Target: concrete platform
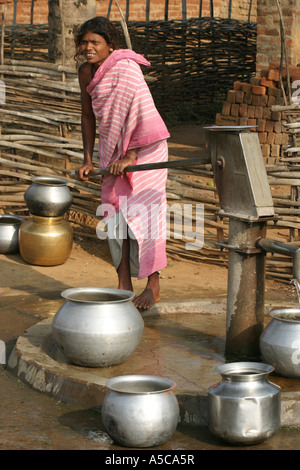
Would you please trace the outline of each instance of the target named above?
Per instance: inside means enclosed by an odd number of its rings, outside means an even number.
[[[206,426],[208,422],[207,397],[209,387],[220,381],[220,376],[215,370],[218,365],[225,363],[224,354],[226,327],[226,299],[222,299],[199,299],[183,302],[161,302],[142,315],[145,323],[144,333],[139,346],[129,359],[121,365],[107,368],[86,368],[70,364],[57,347],[52,338],[51,331],[52,317],[48,318],[27,329],[18,339],[8,361],[8,366],[17,376],[21,380],[35,389],[54,397],[60,401],[78,404],[87,408],[100,407],[108,390],[106,386],[107,379],[121,375],[134,374],[156,375],[174,380],[176,384],[175,390],[181,410],[181,422],[186,424]],[[269,379],[280,386],[282,391],[282,410],[281,414],[282,426],[300,427],[300,380],[283,378],[271,373]],[[271,306],[266,305],[266,311],[269,311]],[[276,307],[273,302],[272,308]]]

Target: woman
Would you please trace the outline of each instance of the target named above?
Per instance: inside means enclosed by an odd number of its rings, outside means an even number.
[[[101,197],[104,219],[106,223],[111,254],[118,276],[118,289],[133,290],[132,276],[148,279],[144,291],[132,300],[137,308],[147,309],[160,300],[159,287],[159,273],[166,265],[166,197],[165,190],[167,170],[155,170],[123,173],[127,166],[141,163],[162,162],[168,159],[167,140],[169,133],[155,106],[150,92],[143,76],[140,65],[151,65],[142,56],[128,49],[118,49],[118,34],[112,23],[104,17],[96,17],[83,24],[76,36],[77,55],[82,54],[86,61],[79,67],[79,80],[81,91],[82,113],[82,130],[84,153],[84,163],[76,172],[78,180],[87,180],[90,172],[94,168],[92,160],[95,138],[95,126],[98,119],[100,167],[109,168],[109,174],[102,178]]]

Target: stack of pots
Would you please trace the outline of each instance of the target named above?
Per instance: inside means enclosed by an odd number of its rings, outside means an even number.
[[[24,221],[24,218],[9,214],[0,215],[0,254],[11,254],[16,253],[19,249],[19,230],[21,225]]]
[[[22,258],[27,262],[31,264],[45,266],[50,266],[63,264],[69,257],[71,252],[73,241],[73,230],[69,223],[64,219],[64,215],[70,207],[72,203],[72,196],[67,186],[67,180],[61,178],[49,176],[45,177],[37,177],[33,179],[32,183],[25,193],[24,198],[30,213],[30,218],[21,225],[19,233],[19,248]]]

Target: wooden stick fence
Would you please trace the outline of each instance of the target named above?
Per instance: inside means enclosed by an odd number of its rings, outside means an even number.
[[[97,208],[101,202],[99,178],[96,177],[87,183],[78,182],[70,177],[71,171],[82,163],[82,148],[80,124],[80,94],[74,80],[74,74],[69,72],[67,80],[63,82],[59,80],[62,71],[57,67],[45,65],[34,70],[26,61],[21,63],[8,62],[5,83],[9,83],[7,93],[7,103],[0,108],[3,126],[0,141],[0,208],[3,212],[20,213],[26,217],[28,213],[24,199],[24,192],[31,183],[33,177],[38,175],[53,174],[69,178],[68,184],[73,195],[74,201],[68,216],[75,228],[75,233],[86,233],[86,236],[95,237],[95,228],[100,219],[96,217]],[[202,261],[227,266],[227,253],[220,251],[216,243],[228,236],[228,221],[219,219],[217,212],[220,208],[210,163],[200,167],[188,169],[169,169],[167,185],[168,213],[170,224],[170,236],[168,240],[168,250],[169,256]],[[269,237],[278,236],[278,232],[283,231],[283,235],[287,240],[292,229],[296,234],[300,229],[300,201],[292,198],[288,191],[280,194],[274,193],[273,200],[276,213],[281,217],[277,223],[269,222]],[[204,221],[205,235],[202,249],[194,250],[186,250],[186,244],[193,241],[174,220],[183,216],[185,204],[194,207],[198,204],[204,204]],[[298,187],[300,173],[295,160],[266,166],[271,189],[279,186],[289,190],[294,185]],[[267,276],[287,282],[291,275],[291,261],[279,256],[268,256],[267,269]],[[192,229],[195,229],[196,222],[194,213],[191,218]],[[175,161],[178,157],[174,157],[170,148],[170,159]],[[298,130],[298,126],[290,126],[293,132]],[[95,165],[97,165],[97,150],[95,149]],[[36,78],[43,74],[43,79]],[[299,243],[299,238],[292,243]],[[27,74],[32,78],[26,80]],[[62,128],[67,125],[67,130]]]
[[[255,72],[256,50],[256,23],[238,21],[230,18],[226,19],[201,17],[182,20],[164,21],[147,21],[135,22],[129,21],[127,25],[132,46],[135,51],[144,55],[151,63],[148,74],[153,80],[148,82],[158,109],[167,121],[176,120],[184,121],[196,116],[203,118],[203,114],[213,116],[235,80],[247,80]],[[29,60],[47,62],[48,50],[48,25],[15,25],[5,27],[5,37],[2,46],[5,59]],[[120,22],[115,22],[116,26],[119,30],[122,39],[121,47],[127,47]],[[40,76],[36,79],[43,79],[43,71]]]
[[[0,138],[0,210],[10,213],[20,213],[26,217],[28,213],[24,199],[24,192],[31,183],[33,177],[38,175],[53,174],[69,178],[68,184],[73,195],[74,201],[68,216],[75,228],[75,233],[84,233],[88,236],[95,237],[95,228],[100,219],[96,217],[97,208],[101,202],[99,180],[97,176],[87,183],[78,182],[70,177],[71,172],[82,163],[82,148],[80,122],[80,95],[76,72],[72,69],[34,61],[18,61],[6,59],[6,65],[0,69],[6,88],[6,103],[0,107],[2,130]],[[168,211],[170,222],[171,234],[168,240],[168,256],[192,259],[227,266],[227,253],[221,251],[215,243],[226,238],[228,234],[228,221],[219,219],[217,212],[220,207],[210,163],[195,169],[170,169],[167,183]],[[293,151],[293,147],[287,147],[286,156],[281,164],[266,166],[276,212],[280,217],[278,223],[269,222],[269,238],[276,237],[299,244],[299,226],[300,202],[298,195],[299,179],[300,175],[298,166],[297,151]],[[195,250],[186,250],[186,244],[193,241],[180,227],[176,226],[176,215],[180,218],[183,213],[185,204],[195,207],[198,203],[204,205],[204,222],[205,234],[203,248]],[[291,260],[277,255],[267,257],[267,276],[286,282],[291,278]],[[298,138],[299,132],[299,121],[287,124],[290,132]],[[297,119],[298,110],[295,106],[287,110]],[[190,219],[194,229],[196,222],[194,214]],[[170,160],[177,159],[170,148]],[[97,166],[97,142],[94,157]],[[284,190],[277,192],[278,187]]]

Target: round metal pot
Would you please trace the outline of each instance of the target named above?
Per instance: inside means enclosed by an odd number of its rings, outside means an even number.
[[[144,322],[141,315],[132,302],[133,292],[124,290],[93,287],[79,287],[67,289],[61,293],[66,301],[54,316],[52,324],[52,333],[56,343],[67,358],[73,363],[81,366],[94,367],[108,367],[122,363],[127,360],[137,347],[141,339],[144,328]]]
[[[37,177],[33,178],[32,183],[24,194],[24,198],[30,213],[36,215],[44,217],[56,217],[63,216],[66,211],[68,210],[72,203],[73,198],[71,193],[66,184],[67,180],[57,177]]]
[[[300,308],[283,308],[271,311],[269,315],[273,318],[266,327],[260,337],[260,348],[263,359],[274,367],[276,373],[285,377],[296,378],[300,378]]]
[[[72,249],[73,241],[73,230],[70,224],[61,217],[41,217],[32,215],[31,218],[22,224],[19,231],[19,248],[22,258],[27,262],[34,265],[47,266],[51,266],[63,264],[69,257]]]
[[[113,378],[107,381],[106,385],[110,390],[104,400],[102,408],[102,422],[108,434],[114,441],[122,446],[131,447],[151,447],[160,445],[170,439],[175,431],[179,420],[179,406],[174,392],[175,384],[173,381],[160,377],[144,375],[127,375]]]
[[[16,253],[19,249],[19,230],[22,223],[25,222],[23,218],[12,215],[6,214],[8,215],[0,215],[0,254],[9,254]]]
[[[249,445],[259,443],[272,436],[280,428],[281,399],[280,401],[281,390],[278,386],[272,383],[268,380],[267,375],[273,371],[273,367],[267,364],[251,362],[238,362],[221,365],[216,369],[222,375],[222,381],[209,389],[208,393],[209,415],[209,429],[215,435],[230,443],[236,443]]]

